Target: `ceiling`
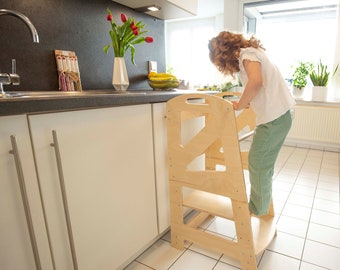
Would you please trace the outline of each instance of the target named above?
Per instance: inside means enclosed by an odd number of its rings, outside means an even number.
[[[224,0],[198,0],[198,17],[209,17],[214,16],[218,14],[224,13]]]

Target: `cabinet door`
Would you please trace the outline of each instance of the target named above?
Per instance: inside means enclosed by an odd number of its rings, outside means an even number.
[[[72,231],[78,266],[80,270],[107,269],[116,269],[147,245],[157,234],[157,227],[155,193],[152,130],[151,105],[129,106],[29,116],[29,119],[38,172],[41,180],[42,191],[57,269],[72,269],[72,261],[59,181],[54,150],[50,145],[52,141],[52,130],[56,131],[58,139]]]
[[[53,269],[41,202],[40,197],[38,184],[27,123],[25,115],[18,116],[8,116],[0,117],[0,220],[0,268],[5,270],[20,269]],[[15,162],[13,152],[13,147],[10,136],[15,136],[16,144],[21,165]],[[22,182],[20,187],[17,170],[21,170],[22,174],[21,178]]]
[[[155,160],[155,169],[157,193],[157,201],[159,233],[162,233],[168,229],[170,225],[169,193],[168,182],[168,172],[167,149],[166,122],[165,115],[165,103],[157,103],[152,105],[153,107],[154,134]]]

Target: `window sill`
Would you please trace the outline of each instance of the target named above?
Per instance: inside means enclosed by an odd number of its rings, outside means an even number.
[[[296,101],[297,105],[307,105],[314,106],[333,107],[340,107],[340,99],[332,97],[331,94],[335,92],[334,91],[333,89],[329,89],[329,93],[328,97],[326,101],[314,101],[312,100],[312,96],[311,89],[305,89],[303,94],[300,96],[296,96],[292,93]]]
[[[305,105],[316,106],[333,107],[340,107],[340,99],[328,99],[325,101],[312,101],[311,98],[303,98],[295,97],[296,104],[299,105]]]

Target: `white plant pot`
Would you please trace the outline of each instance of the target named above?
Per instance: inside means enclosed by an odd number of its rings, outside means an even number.
[[[324,86],[313,86],[312,89],[312,101],[326,101],[327,99],[328,91],[328,87]]]
[[[115,57],[114,60],[113,67],[112,84],[115,90],[120,91],[126,91],[129,85],[129,80],[125,63],[125,59],[122,57]]]
[[[231,91],[236,92],[243,92],[244,91],[244,87],[242,86],[237,86],[231,89],[233,90]]]
[[[300,89],[294,86],[293,87],[293,93],[294,97],[298,97],[298,98],[302,97],[304,93],[304,89],[305,89],[304,87]]]

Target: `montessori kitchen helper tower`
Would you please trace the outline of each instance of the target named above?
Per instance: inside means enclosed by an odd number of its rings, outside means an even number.
[[[185,240],[201,246],[224,254],[240,261],[243,270],[257,270],[256,256],[260,254],[270,243],[276,234],[273,205],[271,205],[268,215],[258,217],[249,215],[248,200],[244,171],[247,167],[247,151],[240,151],[240,141],[250,138],[255,127],[255,115],[250,107],[240,112],[235,112],[232,103],[228,100],[229,96],[239,97],[241,93],[220,93],[216,95],[192,93],[176,97],[167,102],[166,113],[168,145],[169,177],[171,230],[171,238],[172,246],[179,249],[183,249]],[[236,235],[232,238],[212,233],[199,226],[210,217],[218,217],[229,220],[234,224]],[[185,128],[193,121],[200,123],[199,128]],[[189,221],[185,214],[194,209],[193,216]],[[247,132],[243,132],[247,126]]]

